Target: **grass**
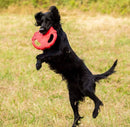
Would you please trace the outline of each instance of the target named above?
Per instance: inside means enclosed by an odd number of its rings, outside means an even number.
[[[62,80],[61,76],[56,74],[50,70],[46,64],[43,64],[43,68],[39,71],[36,71],[35,66],[35,56],[41,52],[34,48],[31,43],[31,38],[34,32],[38,30],[34,25],[34,20],[33,15],[4,14],[1,14],[0,17],[0,127],[71,127],[73,120],[73,114],[69,103],[68,94],[66,83]],[[129,17],[114,17],[106,15],[99,15],[91,16],[84,13],[81,14],[73,11],[71,15],[66,12],[61,12],[62,18],[62,25],[64,30],[67,34],[71,45],[76,52],[84,61],[90,70],[94,73],[101,73],[107,70],[113,63],[115,59],[120,60],[116,69],[118,71],[107,79],[97,84],[97,96],[105,103],[97,119],[92,119],[92,113],[94,106],[92,101],[88,98],[86,98],[85,103],[80,104],[80,113],[84,118],[81,123],[80,127],[126,127],[130,126],[130,82],[129,78],[130,72],[130,21]]]
[[[125,15],[125,16],[130,14],[130,1],[128,0],[110,0],[4,0],[0,0],[0,11],[4,11],[5,9],[10,8],[12,8],[8,10],[14,11],[14,7],[16,10],[18,7],[19,11],[21,7],[23,11],[26,10],[26,8],[28,11],[26,12],[30,12],[30,9],[28,9],[27,8],[27,7],[36,8],[48,8],[48,6],[53,5],[55,5],[61,8],[62,10],[64,7],[68,9],[68,10],[72,10],[78,8],[80,10],[88,12],[95,13],[110,14],[116,14]],[[24,10],[23,8],[24,6]]]

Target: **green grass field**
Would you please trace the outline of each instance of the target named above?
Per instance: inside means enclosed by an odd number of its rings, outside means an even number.
[[[34,20],[33,15],[3,14],[2,14],[0,16],[0,127],[71,127],[73,120],[73,113],[69,104],[68,93],[66,83],[62,80],[61,76],[56,74],[48,68],[48,65],[44,64],[40,71],[36,71],[35,66],[35,56],[42,52],[37,50],[31,45],[31,38],[34,32],[38,30],[34,25],[35,21]],[[105,80],[103,80],[99,83],[97,85],[96,95],[103,101],[104,105],[101,109],[101,111],[96,119],[92,119],[92,113],[94,106],[93,102],[88,98],[85,99],[85,103],[81,103],[80,108],[80,113],[84,118],[79,127],[126,127],[130,126],[130,17],[114,17],[106,15],[99,15],[93,16],[82,13],[72,12],[70,15],[66,12],[61,12],[63,29],[67,34],[71,45],[74,50],[84,61],[90,70],[95,74],[105,72],[113,63],[118,58],[118,65],[116,69],[117,72]]]

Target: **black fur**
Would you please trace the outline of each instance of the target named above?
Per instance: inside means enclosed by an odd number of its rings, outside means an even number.
[[[41,26],[39,31],[44,34],[48,31],[52,25],[57,32],[57,39],[54,45],[49,49],[44,50],[43,54],[41,54],[36,57],[37,59],[36,67],[38,71],[42,66],[43,61],[44,62],[48,64],[49,64],[50,68],[56,72],[57,73],[61,74],[63,77],[67,82],[69,94],[70,103],[72,107],[74,114],[74,121],[72,127],[76,127],[82,117],[79,114],[78,108],[79,102],[84,100],[84,97],[88,97],[94,101],[95,107],[93,113],[93,118],[96,118],[98,114],[100,108],[103,104],[102,102],[95,94],[96,81],[98,81],[105,78],[113,73],[114,73],[115,66],[117,65],[117,60],[116,60],[111,68],[106,72],[102,74],[94,75],[91,72],[86,66],[82,60],[77,56],[70,46],[66,35],[61,26],[60,21],[60,16],[58,11],[56,7],[55,6],[51,6],[48,12],[44,13],[40,12],[35,15],[36,23],[37,26]]]

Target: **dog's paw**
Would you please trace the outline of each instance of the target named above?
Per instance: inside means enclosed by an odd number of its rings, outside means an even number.
[[[76,126],[80,125],[81,121],[81,119],[85,118],[84,117],[78,116],[74,121],[74,122],[72,126],[72,127],[76,127]]]
[[[42,66],[42,64],[38,63],[36,63],[36,69],[39,70],[40,70],[40,69]]]
[[[96,118],[97,117],[99,112],[98,109],[95,109],[93,112],[93,118]]]
[[[96,118],[98,115],[100,108],[100,106],[103,106],[103,104],[100,100],[99,104],[98,102],[97,105],[93,112],[93,118]]]

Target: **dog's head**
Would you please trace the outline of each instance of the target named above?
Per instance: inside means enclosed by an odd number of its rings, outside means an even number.
[[[39,32],[43,34],[46,34],[48,30],[49,30],[51,26],[55,28],[53,29],[57,29],[56,30],[60,27],[60,16],[58,10],[55,6],[51,6],[49,9],[49,11],[45,13],[39,12],[35,14],[36,24],[34,25],[39,26],[40,26]]]

